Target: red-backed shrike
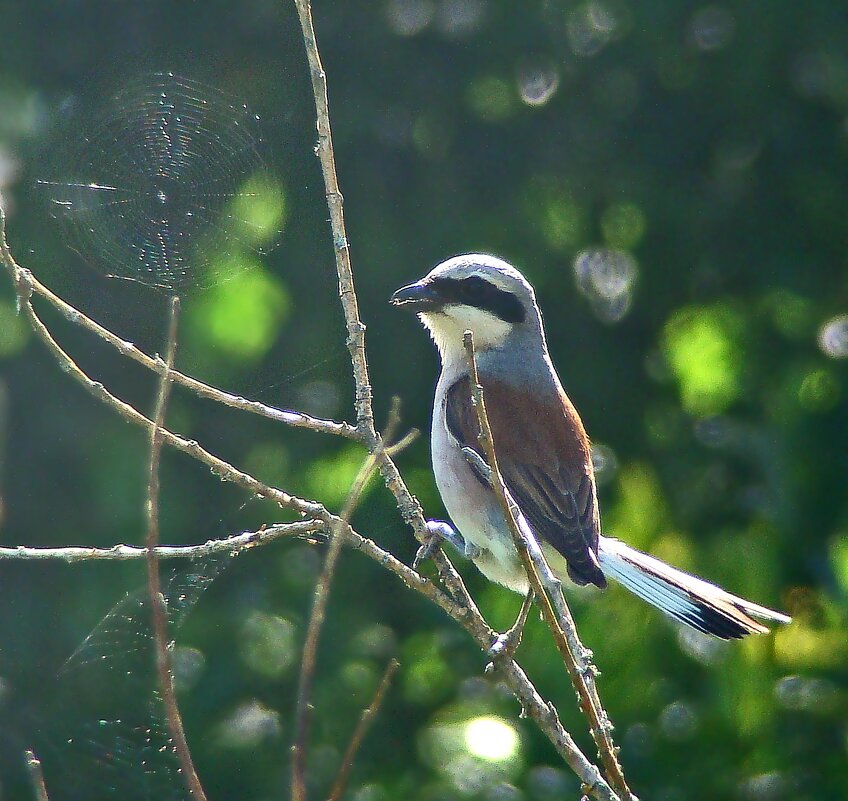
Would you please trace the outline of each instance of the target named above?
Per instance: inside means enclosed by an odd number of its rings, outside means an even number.
[[[541,317],[532,287],[516,269],[498,258],[473,253],[444,261],[418,282],[399,289],[392,297],[393,304],[414,310],[433,337],[441,357],[442,369],[435,395],[431,441],[434,476],[446,508],[459,533],[446,523],[431,520],[430,529],[460,549],[488,578],[520,593],[528,593],[528,579],[516,552],[501,507],[490,484],[487,465],[478,441],[478,420],[471,401],[471,387],[462,333],[473,331],[480,377],[500,468],[506,487],[535,535],[554,574],[604,589],[609,577],[670,616],[698,630],[727,640],[769,630],[754,618],[789,623],[789,616],[744,600],[602,534],[589,441],[579,415],[563,389],[549,357]]]

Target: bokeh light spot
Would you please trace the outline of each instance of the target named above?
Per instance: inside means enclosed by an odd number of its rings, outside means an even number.
[[[471,720],[465,725],[464,739],[466,747],[471,754],[490,761],[503,761],[511,758],[517,753],[519,746],[519,739],[517,731],[510,725],[500,718],[489,716],[483,716]]]
[[[826,678],[795,675],[790,675],[782,678],[777,681],[774,688],[774,694],[777,701],[781,706],[787,709],[810,712],[822,715],[827,715],[838,705],[841,694],[834,682]]]
[[[663,347],[666,358],[679,385],[683,406],[690,414],[703,415],[719,413],[728,408],[740,395],[743,360],[740,343],[742,324],[737,313],[726,306],[717,304],[712,306],[690,306],[676,311],[665,325],[663,336]]]
[[[10,357],[22,350],[28,338],[29,330],[22,316],[17,314],[13,304],[0,300],[0,358]]]
[[[532,205],[532,214],[539,217],[542,228],[542,233],[547,243],[554,251],[561,252],[570,251],[578,245],[582,239],[585,226],[583,210],[574,198],[569,193],[551,188],[543,192],[543,196],[541,200],[541,214],[538,206]]]
[[[798,395],[799,401],[804,408],[814,412],[823,412],[832,409],[839,400],[840,392],[840,386],[832,371],[823,368],[813,370],[806,374],[802,380]]]
[[[693,42],[698,49],[705,52],[717,50],[726,46],[731,41],[737,24],[730,10],[717,6],[707,6],[697,10],[692,19],[690,29]]]
[[[397,34],[401,36],[413,36],[425,30],[431,23],[435,14],[435,7],[432,0],[390,0],[386,7],[386,15],[390,28]]]
[[[660,716],[659,721],[660,729],[668,739],[680,741],[691,739],[696,731],[698,723],[697,715],[691,705],[683,701],[675,701],[665,707]]]
[[[483,76],[472,81],[468,88],[468,101],[472,110],[479,118],[489,122],[498,122],[506,120],[514,114],[516,107],[514,94],[512,86],[506,81],[496,76]]]
[[[224,277],[229,276],[228,280],[214,282],[211,288],[186,309],[187,320],[196,340],[217,354],[238,361],[257,361],[263,357],[274,342],[281,323],[287,315],[291,305],[288,293],[280,282],[262,269],[261,265],[245,253],[232,256],[215,264],[215,272]]]
[[[310,465],[306,472],[307,497],[322,498],[329,507],[340,505],[344,501],[359,470],[362,465],[364,457],[361,449],[350,445],[333,454],[317,460]],[[367,487],[362,496],[368,492]]]
[[[610,247],[627,250],[635,247],[640,241],[644,235],[646,226],[644,214],[636,204],[624,202],[611,205],[604,212],[601,219],[601,229],[605,239]]]
[[[178,692],[185,692],[193,688],[205,669],[206,663],[205,655],[198,649],[186,646],[174,647],[171,653],[172,670],[175,687]]]
[[[788,338],[795,339],[800,339],[808,337],[813,326],[814,305],[809,299],[784,288],[778,288],[768,293],[764,298],[763,305],[766,313],[770,315],[775,329]]]
[[[665,524],[668,516],[665,501],[659,479],[651,466],[643,463],[632,463],[621,467],[617,481],[618,497],[607,513],[604,528],[609,536],[620,537],[636,547],[647,547]]]
[[[518,70],[517,80],[519,95],[525,104],[532,107],[539,107],[548,103],[555,95],[559,86],[560,80],[558,68],[554,63],[546,61],[533,61],[521,65]]]
[[[848,315],[840,315],[832,318],[823,324],[819,331],[818,338],[819,347],[825,355],[835,359],[843,359],[848,358]]]
[[[258,700],[252,700],[237,707],[229,717],[220,724],[218,731],[218,741],[221,746],[235,749],[255,747],[264,741],[279,736],[281,729],[279,713],[267,707]]]
[[[843,531],[835,537],[830,546],[830,559],[834,573],[844,592],[848,595],[848,532]]]
[[[569,44],[575,55],[585,57],[596,55],[609,42],[616,32],[618,22],[612,10],[608,5],[597,0],[590,0],[571,9],[568,16],[566,29]]]
[[[633,290],[638,271],[637,261],[628,253],[620,250],[606,249],[594,249],[580,252],[575,258],[573,266],[577,287],[589,300],[595,315],[605,322],[612,323],[620,321],[630,309]]]
[[[261,612],[255,610],[246,617],[239,633],[239,652],[244,662],[256,672],[269,677],[277,677],[286,671],[295,661],[298,647],[295,628],[292,623],[284,618]]]
[[[286,196],[282,183],[268,174],[258,174],[251,177],[231,200],[227,217],[236,237],[252,247],[258,247],[271,242],[279,236],[283,229],[287,214]]]

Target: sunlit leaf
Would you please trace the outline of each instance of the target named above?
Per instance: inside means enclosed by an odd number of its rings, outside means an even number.
[[[265,355],[277,336],[281,324],[288,314],[291,305],[288,293],[280,281],[269,274],[247,253],[241,253],[224,263],[216,264],[216,272],[229,278],[215,284],[187,307],[186,318],[195,340],[219,356],[238,361],[257,361]]]
[[[739,314],[722,303],[709,306],[689,306],[675,312],[665,325],[663,333],[663,347],[666,358],[678,383],[684,408],[692,414],[701,416],[723,412],[740,396],[743,359],[740,340],[742,324]]]
[[[13,304],[0,300],[0,358],[11,357],[22,350],[28,338],[29,330],[21,316],[17,314]]]

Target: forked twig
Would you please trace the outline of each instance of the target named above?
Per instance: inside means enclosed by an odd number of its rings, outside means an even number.
[[[540,607],[544,619],[553,635],[556,646],[568,670],[578,697],[580,707],[587,719],[592,736],[597,746],[609,781],[624,801],[636,801],[626,782],[611,735],[612,726],[601,704],[594,682],[595,669],[590,660],[591,654],[580,642],[574,621],[562,592],[561,582],[553,575],[533,534],[508,492],[499,469],[492,432],[486,411],[484,393],[478,373],[472,331],[466,331],[463,338],[471,380],[472,400],[479,424],[478,440],[491,470],[491,484],[501,506],[516,548]]]
[[[429,535],[422,509],[416,498],[411,494],[391,456],[381,445],[380,436],[375,427],[372,403],[372,394],[365,348],[365,326],[360,318],[344,218],[343,199],[337,177],[330,121],[327,83],[318,48],[312,17],[310,0],[294,0],[301,27],[315,103],[317,136],[316,154],[320,161],[326,194],[339,286],[339,295],[347,330],[347,342],[353,370],[358,436],[369,451],[377,456],[379,468],[387,487],[394,497],[404,522],[411,526],[418,541],[424,543]],[[479,611],[459,575],[446,555],[438,548],[432,556],[442,582],[451,594],[475,615],[479,615]]]
[[[346,750],[329,795],[327,801],[340,801],[348,784],[349,776],[355,759],[359,749],[382,704],[393,677],[400,664],[394,657],[389,661],[371,702],[363,711]]]
[[[304,643],[298,687],[295,714],[295,738],[292,747],[292,760],[291,775],[292,801],[306,801],[306,759],[312,716],[311,693],[317,659],[318,640],[325,619],[328,600],[337,562],[345,540],[340,526],[349,521],[365,487],[376,466],[375,454],[369,454],[354,480],[341,513],[339,524],[331,528],[331,541],[320,576],[316,585]],[[389,440],[399,421],[396,403],[394,404],[385,439]]]

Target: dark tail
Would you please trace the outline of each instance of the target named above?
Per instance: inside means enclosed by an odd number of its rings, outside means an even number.
[[[615,539],[600,537],[598,554],[600,565],[605,575],[613,579],[641,598],[670,616],[698,630],[726,640],[739,639],[751,633],[767,633],[770,629],[753,618],[789,624],[791,618],[784,614],[758,605],[733,595],[710,583],[674,568]]]

